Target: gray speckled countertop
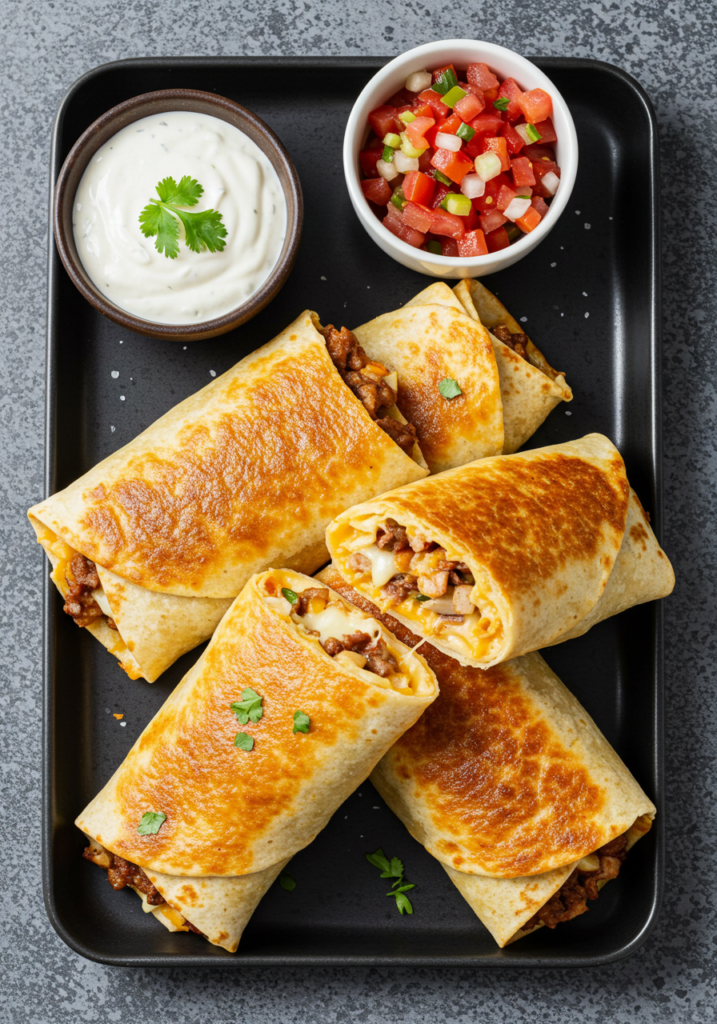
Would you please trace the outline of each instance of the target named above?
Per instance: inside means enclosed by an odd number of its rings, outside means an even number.
[[[715,974],[717,842],[714,765],[717,756],[715,598],[717,571],[714,500],[717,471],[717,355],[714,342],[717,211],[714,199],[717,93],[717,45],[713,5],[707,0],[648,2],[617,0],[556,0],[549,6],[530,0],[468,0],[459,6],[372,0],[343,5],[331,0],[278,0],[273,4],[227,0],[137,0],[129,4],[97,0],[1,0],[4,51],[1,117],[3,169],[1,366],[0,519],[3,558],[2,623],[2,930],[4,964],[0,1000],[0,1021],[21,1024],[88,1022],[315,1022],[505,1021],[510,1022],[710,1022],[717,1018]],[[63,944],[47,921],[40,890],[41,563],[33,548],[24,511],[42,496],[43,476],[46,218],[49,145],[53,116],[64,93],[78,76],[98,64],[124,57],[157,54],[388,54],[449,34],[494,38],[525,53],[597,57],[626,69],[643,84],[657,109],[662,155],[664,358],[664,545],[676,565],[679,585],[666,603],[667,883],[663,908],[656,930],[634,957],[607,968],[589,971],[391,970],[258,970],[248,978],[237,972],[111,969],[82,959]]]

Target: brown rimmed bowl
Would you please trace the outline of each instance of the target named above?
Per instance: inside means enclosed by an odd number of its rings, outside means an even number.
[[[229,331],[253,318],[273,300],[285,283],[296,260],[303,223],[303,198],[298,174],[288,153],[276,134],[257,116],[239,104],[225,97],[194,89],[169,89],[142,94],[113,107],[90,125],[73,146],[60,171],[55,188],[52,217],[55,240],[60,257],[71,279],[84,298],[102,314],[122,327],[141,334],[183,342],[214,337]],[[75,195],[84,171],[99,148],[121,129],[143,117],[176,110],[192,111],[216,117],[240,129],[259,147],[274,167],[283,190],[287,207],[287,229],[283,247],[269,276],[257,292],[235,309],[219,317],[196,324],[182,325],[167,325],[140,318],[115,305],[102,294],[88,276],[76,249],[72,223],[72,213]]]

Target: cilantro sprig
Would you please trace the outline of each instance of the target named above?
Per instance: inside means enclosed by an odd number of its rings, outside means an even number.
[[[166,819],[166,815],[162,812],[147,811],[143,814],[137,830],[140,835],[156,835]]]
[[[390,890],[386,895],[395,897],[397,909],[402,916],[404,913],[413,914],[413,907],[405,893],[416,887],[414,884],[405,881],[403,863],[398,857],[393,857],[389,860],[381,848],[373,853],[366,854],[366,859],[381,871],[380,878],[395,878]]]
[[[249,687],[242,690],[242,700],[231,703],[230,707],[240,725],[245,725],[250,721],[255,724],[258,723],[263,716],[263,709],[262,705],[263,697],[257,694],[252,688]]]
[[[298,732],[305,733],[309,733],[310,722],[310,718],[307,714],[300,710],[294,711],[293,720],[293,735]]]
[[[220,213],[212,209],[194,212],[190,212],[179,208],[196,206],[204,190],[197,180],[185,175],[180,180],[178,185],[172,177],[163,178],[156,187],[158,199],[152,198],[139,215],[140,226],[145,237],[155,237],[155,249],[172,260],[177,257],[179,250],[179,224],[183,225],[185,233],[185,242],[189,249],[198,253],[206,249],[212,252],[224,250],[227,232]]]
[[[439,383],[438,387],[439,391],[444,398],[451,399],[462,394],[462,390],[457,381],[451,378],[445,378]]]

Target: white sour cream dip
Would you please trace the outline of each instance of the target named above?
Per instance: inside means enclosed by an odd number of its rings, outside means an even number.
[[[115,305],[146,320],[169,325],[194,324],[213,319],[237,308],[260,288],[277,262],[286,235],[287,217],[285,197],[273,165],[253,141],[236,127],[213,116],[187,111],[174,111],[143,118],[123,128],[99,149],[84,172],[74,200],[73,228],[78,254],[93,284]],[[156,185],[168,176],[178,183],[185,174],[197,180],[205,189],[195,207],[181,207],[188,211],[219,210],[227,233],[223,251],[194,253],[186,246],[181,222],[178,255],[172,260],[155,249],[155,238],[143,236],[138,216],[151,199],[157,199]]]

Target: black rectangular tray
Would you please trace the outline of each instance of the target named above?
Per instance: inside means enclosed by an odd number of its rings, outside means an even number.
[[[61,612],[61,601],[38,558],[45,581],[44,835],[43,872],[45,903],[52,924],[70,948],[105,964],[149,966],[346,965],[537,967],[604,964],[638,949],[654,924],[661,897],[664,866],[662,799],[662,628],[659,604],[636,608],[593,629],[588,635],[547,651],[547,661],[582,702],[658,806],[657,823],[586,915],[500,950],[446,876],[366,782],[341,808],[315,842],[292,860],[293,893],[274,885],[256,911],[234,955],[192,934],[171,934],[142,910],[134,892],[113,892],[103,873],[80,857],[84,842],[72,820],[115,771],[137,736],[202,650],[186,655],[152,685],[130,680],[100,645]],[[365,234],[351,208],[343,179],[341,148],[346,118],[358,93],[384,58],[143,58],[104,65],[79,78],[60,105],[53,136],[52,183],[73,141],[106,109],[134,95],[168,87],[192,87],[224,94],[255,111],[279,134],[295,162],[305,191],[306,218],[298,261],[286,287],[266,310],[242,328],[211,341],[173,344],[130,334],[97,314],[73,288],[50,241],[47,385],[47,493],[64,487],[183,399],[272,337],[308,306],[326,322],[356,326],[405,302],[431,281],[391,261]],[[581,161],[570,205],[548,238],[522,262],[487,280],[554,365],[566,371],[576,399],[553,412],[529,446],[560,442],[597,430],[611,437],[624,455],[632,483],[660,528],[660,337],[656,129],[651,103],[635,80],[610,65],[588,59],[534,58],[565,96],[576,122]],[[416,913],[400,918],[365,854],[379,847],[404,859]]]

